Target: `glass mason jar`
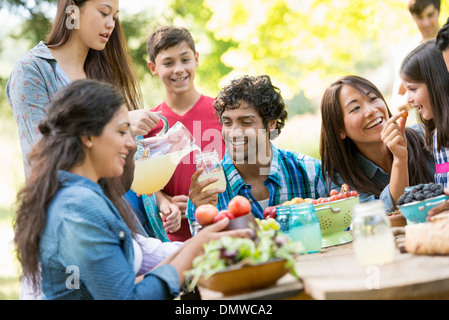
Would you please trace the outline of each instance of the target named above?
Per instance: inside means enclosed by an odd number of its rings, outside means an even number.
[[[363,266],[372,265],[382,265],[393,261],[396,249],[389,219],[388,219],[384,205],[381,200],[377,200],[370,202],[362,203],[354,206],[352,223],[354,240],[353,245],[354,252],[357,259]]]
[[[196,163],[196,167],[198,171],[199,167],[204,169],[203,173],[200,176],[198,180],[200,182],[204,180],[213,177],[215,177],[219,180],[210,184],[203,189],[203,191],[213,188],[217,188],[226,189],[226,181],[221,161],[218,156],[217,152],[215,150],[208,152],[200,152],[195,155]]]
[[[289,222],[290,218],[290,207],[292,206],[288,206],[284,205],[285,206],[280,206],[276,208],[276,212],[277,216],[276,220],[280,225],[280,230],[284,235],[288,235],[288,234],[290,230]]]
[[[294,242],[301,242],[303,249],[303,253],[311,253],[320,252],[322,243],[321,242],[321,232],[319,220],[315,212],[313,204],[309,203],[304,203],[295,205],[281,206],[277,208],[277,220],[281,227],[282,233],[288,237]]]

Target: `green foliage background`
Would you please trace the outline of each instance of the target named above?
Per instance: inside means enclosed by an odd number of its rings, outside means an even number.
[[[328,83],[337,77],[347,73],[366,74],[382,65],[389,45],[418,32],[406,7],[406,0],[257,0],[166,0],[166,8],[161,15],[150,9],[130,15],[122,14],[121,18],[139,75],[147,106],[155,106],[163,99],[164,91],[160,82],[149,74],[146,66],[147,56],[145,46],[146,36],[159,25],[172,24],[185,26],[192,32],[200,52],[200,66],[197,71],[197,85],[204,93],[214,96],[229,79],[239,74],[269,74],[283,91],[285,99],[289,101],[291,115],[316,111],[319,94]],[[0,7],[22,16],[24,22],[7,36],[14,40],[27,41],[29,49],[44,38],[49,30],[56,0],[0,0]],[[444,0],[440,17],[442,24],[446,20],[448,10]],[[1,114],[5,116],[5,100],[3,89],[0,94]],[[2,72],[0,82],[4,88],[6,75]],[[387,96],[389,88],[385,84]]]

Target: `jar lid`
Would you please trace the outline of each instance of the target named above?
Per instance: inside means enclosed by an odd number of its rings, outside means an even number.
[[[290,211],[290,207],[288,206],[278,206],[276,209],[277,214],[282,214],[289,213]]]
[[[292,211],[315,211],[314,206],[311,202],[306,202],[308,203],[304,203],[294,204],[290,205]]]
[[[353,213],[354,215],[361,214],[372,214],[378,212],[382,212],[386,214],[387,211],[383,202],[383,201],[379,200],[375,200],[373,201],[365,202],[353,205]]]

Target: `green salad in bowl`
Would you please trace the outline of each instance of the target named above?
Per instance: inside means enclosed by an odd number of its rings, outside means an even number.
[[[285,260],[283,266],[286,270],[290,270],[291,274],[297,277],[294,267],[295,261],[295,257],[301,253],[302,247],[301,243],[293,242],[279,232],[275,232],[275,230],[265,231],[259,230],[254,240],[246,238],[234,238],[225,236],[217,240],[212,240],[204,245],[204,254],[195,258],[193,262],[193,268],[185,273],[188,290],[192,290],[197,284],[200,279],[207,279],[219,273],[221,274],[249,267],[259,266],[276,261]]]

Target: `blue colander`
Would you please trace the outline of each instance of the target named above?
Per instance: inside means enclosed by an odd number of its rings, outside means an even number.
[[[439,196],[420,201],[417,201],[398,206],[398,208],[407,221],[407,224],[424,223],[426,222],[426,218],[430,209],[448,200],[449,196],[445,195],[441,195]]]

